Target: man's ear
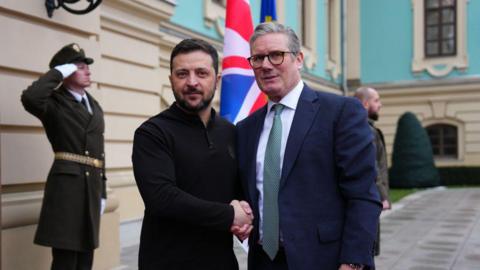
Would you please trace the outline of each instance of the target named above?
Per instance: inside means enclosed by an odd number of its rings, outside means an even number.
[[[297,68],[300,69],[302,69],[303,68],[304,56],[303,52],[300,51],[296,56],[296,61],[297,59],[298,64]]]
[[[363,102],[362,100],[362,104],[364,108],[368,110],[369,106],[368,100],[364,100]]]

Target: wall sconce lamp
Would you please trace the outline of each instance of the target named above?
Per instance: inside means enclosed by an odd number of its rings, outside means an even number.
[[[75,9],[73,9],[67,5],[72,4],[74,4],[81,1],[82,0],[46,0],[45,2],[46,10],[47,8],[47,13],[50,18],[53,16],[53,11],[58,8],[62,7],[70,13],[80,15],[85,14],[93,10],[98,6],[99,6],[102,1],[103,0],[85,0],[89,3],[88,6],[84,9],[79,10]]]

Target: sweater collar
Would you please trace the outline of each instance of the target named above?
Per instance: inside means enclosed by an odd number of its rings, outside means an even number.
[[[204,125],[201,119],[198,115],[198,114],[189,113],[180,108],[176,101],[170,106],[170,110],[182,120],[189,123],[194,124],[200,125],[203,127]],[[212,107],[209,121],[207,123],[207,127],[209,127],[213,124],[216,117],[216,112]]]

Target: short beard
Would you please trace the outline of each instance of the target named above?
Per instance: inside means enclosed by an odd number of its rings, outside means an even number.
[[[373,113],[369,113],[368,117],[370,117],[368,118],[374,121],[378,121],[379,117],[379,114],[377,113],[371,112]]]
[[[173,92],[174,96],[178,106],[184,110],[191,113],[197,113],[207,108],[211,103],[214,97],[215,93],[215,89],[213,89],[212,94],[211,96],[204,99],[196,106],[194,107],[190,106],[186,100],[181,98],[182,97],[176,93],[178,92],[174,91]]]

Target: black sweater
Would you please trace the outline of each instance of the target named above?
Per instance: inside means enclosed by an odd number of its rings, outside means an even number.
[[[188,269],[236,269],[236,262],[232,249],[232,235],[229,231],[234,217],[234,210],[229,204],[239,193],[239,185],[234,148],[235,142],[234,125],[215,115],[214,109],[206,127],[198,116],[185,113],[174,103],[170,108],[145,122],[135,132],[132,158],[135,178],[145,205],[145,213],[142,230],[139,259],[140,269]]]

